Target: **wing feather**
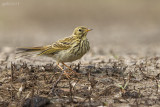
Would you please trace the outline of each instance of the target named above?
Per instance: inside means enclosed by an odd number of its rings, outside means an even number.
[[[37,55],[46,55],[50,54],[55,55],[53,54],[57,53],[62,50],[66,50],[70,48],[74,42],[73,39],[74,39],[72,36],[58,41],[55,43],[54,43],[47,48],[39,54]]]

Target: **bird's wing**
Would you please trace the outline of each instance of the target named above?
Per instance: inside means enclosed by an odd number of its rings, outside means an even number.
[[[71,37],[69,37],[58,41],[55,43],[54,43],[44,50],[39,54],[37,55],[47,55],[52,54],[53,55],[58,52],[62,50],[66,50],[70,48],[72,46],[73,42],[73,38]]]

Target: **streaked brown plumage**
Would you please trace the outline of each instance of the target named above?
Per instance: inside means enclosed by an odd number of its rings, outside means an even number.
[[[88,31],[91,31],[91,29],[87,29],[86,27],[81,26],[76,28],[75,29],[72,35],[68,37],[63,39],[56,42],[51,45],[44,46],[40,47],[36,47],[22,48],[18,48],[18,50],[25,52],[30,52],[37,51],[41,52],[37,55],[43,55],[51,57],[57,61],[58,66],[62,69],[62,67],[58,64],[61,63],[66,66],[64,63],[65,62],[71,62],[81,58],[84,54],[88,52],[90,48],[88,38],[87,40],[86,34],[87,36]]]

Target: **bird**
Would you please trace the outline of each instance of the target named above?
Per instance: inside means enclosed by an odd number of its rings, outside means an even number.
[[[55,60],[58,67],[63,71],[65,71],[65,72],[64,72],[67,78],[69,78],[69,76],[66,72],[60,64],[61,63],[68,68],[70,72],[74,72],[73,71],[69,66],[64,63],[67,62],[71,62],[79,59],[84,55],[90,50],[90,46],[89,41],[87,38],[87,33],[94,29],[89,29],[83,26],[80,26],[75,28],[71,36],[61,39],[54,43],[50,45],[43,46],[37,47],[33,47],[17,48],[18,51],[27,52],[40,52],[37,55],[41,56],[42,55],[46,56],[51,57]]]

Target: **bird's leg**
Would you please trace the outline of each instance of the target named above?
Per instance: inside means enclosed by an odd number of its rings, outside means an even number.
[[[74,72],[74,74],[78,75],[80,74],[76,72],[68,66],[63,62],[60,62],[65,66],[70,70],[71,70],[71,74],[73,74]]]
[[[59,64],[58,62],[57,65],[63,72],[64,70],[64,74],[69,80],[70,78],[70,77],[66,72]]]

